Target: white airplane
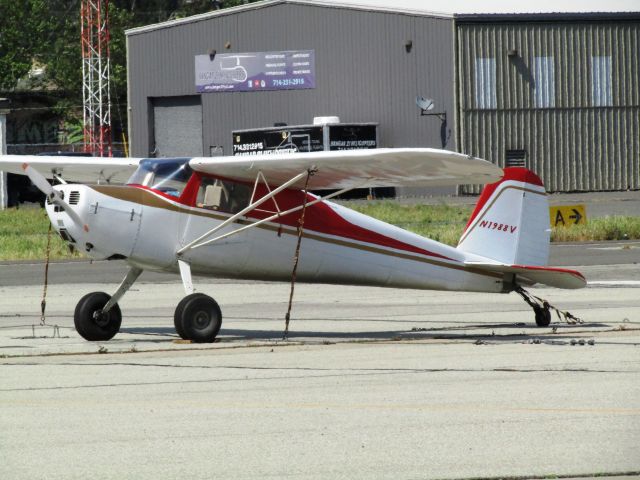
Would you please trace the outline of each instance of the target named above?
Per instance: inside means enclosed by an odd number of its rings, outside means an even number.
[[[500,168],[486,161],[450,151],[423,149],[384,149],[206,158],[162,158],[138,159],[23,156],[0,156],[0,171],[26,174],[47,196],[46,211],[55,229],[67,243],[94,259],[123,259],[130,269],[114,295],[93,291],[79,300],[73,316],[77,332],[88,341],[108,341],[120,330],[122,315],[117,303],[145,269],[180,274],[187,295],[177,306],[174,317],[175,329],[182,338],[197,342],[212,342],[220,330],[222,315],[216,300],[202,293],[194,293],[192,273],[211,277],[284,281],[292,278],[292,258],[302,231],[302,246],[295,274],[296,281],[418,289],[506,293],[516,290],[534,308],[536,324],[547,327],[551,319],[548,303],[533,303],[522,292],[522,287],[538,283],[560,288],[582,288],[587,282],[579,272],[547,266],[550,232],[546,192],[539,177],[525,168]],[[489,183],[481,195],[457,247],[448,246],[350,210],[326,199],[355,188],[387,186],[430,186]],[[334,192],[320,198],[307,190]],[[47,179],[56,179],[60,184],[52,187]],[[70,180],[97,184],[66,183]]]

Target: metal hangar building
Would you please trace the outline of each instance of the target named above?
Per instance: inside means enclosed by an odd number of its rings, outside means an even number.
[[[267,0],[127,31],[130,139],[132,156],[201,156],[233,154],[233,131],[269,127],[275,124],[306,125],[318,116],[336,116],[344,123],[377,122],[378,147],[433,147],[460,151],[492,161],[500,166],[523,165],[539,173],[549,191],[575,191],[640,189],[640,11],[531,13],[428,12],[419,0],[341,0]],[[417,96],[426,99],[421,108],[416,104]],[[464,187],[464,192],[473,193],[476,187]]]

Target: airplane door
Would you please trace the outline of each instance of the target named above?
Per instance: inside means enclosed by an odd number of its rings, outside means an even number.
[[[182,235],[180,240],[181,246],[185,246],[214,228],[248,205],[251,188],[212,178],[203,178],[199,190],[196,202],[196,209],[191,214],[183,215],[181,221]],[[226,274],[240,274],[248,260],[249,248],[248,236],[244,233],[236,235],[217,241],[209,245],[186,251],[183,256],[194,268],[199,266],[209,271],[219,271]],[[226,226],[203,241],[232,231],[242,226],[235,223]]]

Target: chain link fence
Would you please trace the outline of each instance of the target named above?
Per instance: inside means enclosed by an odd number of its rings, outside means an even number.
[[[65,152],[80,153],[84,152],[84,144],[41,143],[31,144],[7,144],[7,154],[26,155],[31,155],[51,153]],[[124,144],[119,142],[113,142],[112,147],[113,157],[123,157],[125,151]]]

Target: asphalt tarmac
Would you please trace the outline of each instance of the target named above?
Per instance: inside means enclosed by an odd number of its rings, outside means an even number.
[[[199,280],[196,288],[217,298],[225,317],[218,343],[203,346],[179,342],[173,328],[173,309],[184,293],[176,277],[147,275],[122,299],[123,329],[111,342],[85,342],[74,332],[72,317],[76,301],[85,293],[96,290],[114,291],[124,272],[123,264],[74,262],[52,265],[45,325],[39,325],[42,265],[0,264],[0,479],[144,478],[394,478],[411,479],[575,476],[582,479],[602,474],[625,479],[640,477],[640,246],[639,242],[553,246],[552,264],[579,265],[591,284],[578,292],[534,287],[530,292],[581,318],[584,323],[568,324],[556,318],[549,328],[536,328],[530,308],[518,296],[308,285],[296,286],[289,339],[282,340],[289,285],[274,283]]]

